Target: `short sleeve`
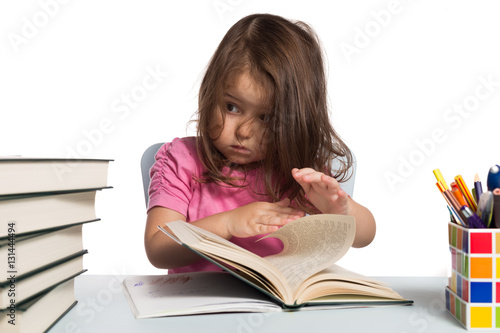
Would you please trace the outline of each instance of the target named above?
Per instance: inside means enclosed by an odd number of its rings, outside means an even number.
[[[181,139],[175,139],[170,143],[166,143],[160,148],[155,157],[155,162],[150,171],[149,203],[148,207],[148,211],[155,206],[165,207],[176,211],[186,216],[193,192],[193,176],[196,174],[200,164],[197,157],[194,142],[194,138],[185,138]]]

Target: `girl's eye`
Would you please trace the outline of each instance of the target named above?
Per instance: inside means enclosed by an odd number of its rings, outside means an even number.
[[[229,103],[226,103],[226,110],[231,113],[237,113],[239,111],[238,107],[233,104]]]
[[[266,113],[265,113],[261,115],[260,114],[259,118],[261,121],[267,123],[270,119],[270,114]]]

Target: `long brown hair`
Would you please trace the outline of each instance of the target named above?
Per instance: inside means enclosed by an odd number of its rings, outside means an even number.
[[[327,102],[326,82],[322,52],[318,38],[310,26],[302,22],[292,22],[279,16],[267,14],[255,14],[243,18],[231,27],[222,40],[210,61],[200,87],[199,100],[197,138],[200,158],[208,170],[202,181],[215,182],[232,186],[238,186],[230,176],[222,173],[222,168],[229,164],[212,143],[211,134],[214,130],[211,125],[218,112],[225,112],[223,92],[243,71],[247,70],[253,79],[264,87],[270,97],[273,110],[270,116],[266,133],[268,144],[265,157],[262,163],[267,195],[276,202],[286,196],[295,199],[296,206],[310,213],[318,212],[307,199],[301,187],[293,178],[291,174],[292,168],[310,167],[332,176],[341,182],[349,178],[348,170],[352,162],[352,156],[350,150],[334,130],[330,123]],[[333,174],[331,173],[332,161],[337,158],[341,163],[340,169]]]

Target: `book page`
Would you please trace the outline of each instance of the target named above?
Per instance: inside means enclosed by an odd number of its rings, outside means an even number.
[[[124,291],[132,311],[136,318],[144,318],[209,313],[232,312],[271,312],[281,311],[280,307],[272,302],[262,293],[224,272],[194,272],[164,275],[126,276],[123,281]]]
[[[395,293],[387,284],[346,269],[334,264],[333,266],[319,272],[308,278],[302,283],[294,296],[298,303],[308,302],[317,297],[330,294],[346,293],[346,288],[348,288],[349,294],[356,293],[373,296],[375,294],[379,296],[389,297],[395,299],[401,298],[399,294]]]
[[[281,272],[266,260],[256,254],[241,247],[208,231],[190,224],[183,221],[173,221],[166,224],[170,229],[181,242],[192,250],[214,259],[218,258],[222,258],[249,268],[263,275],[269,282],[275,286],[278,291],[279,297],[290,302],[291,294],[286,283],[286,279]],[[168,234],[164,229],[159,229]]]
[[[312,275],[326,268],[331,266],[343,256],[351,246],[355,236],[355,222],[352,216],[325,214],[318,214],[301,218],[289,223],[277,231],[264,237],[276,237],[284,243],[284,249],[278,254],[263,258],[228,241],[214,234],[183,221],[174,221],[166,224],[180,241],[192,249],[213,258],[222,258],[249,268],[256,271],[267,279],[274,285],[279,296],[285,304],[292,305],[294,301],[293,296],[301,283]]]
[[[295,293],[301,283],[310,276],[324,269],[330,267],[344,255],[352,245],[355,234],[355,221],[353,216],[325,214],[320,214],[305,217],[291,222],[284,227],[264,238],[271,237],[275,237],[281,240],[284,245],[283,251],[278,254],[270,256],[264,258],[283,273],[292,292]]]

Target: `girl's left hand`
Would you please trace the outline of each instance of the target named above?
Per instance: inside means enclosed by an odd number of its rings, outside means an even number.
[[[306,168],[300,169],[294,168],[292,171],[292,175],[297,182],[301,185],[304,190],[307,197],[313,205],[323,213],[328,214],[339,214],[350,215],[350,206],[348,194],[342,190],[337,180],[311,168]]]

